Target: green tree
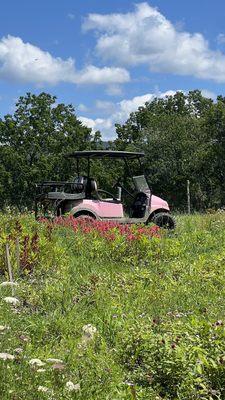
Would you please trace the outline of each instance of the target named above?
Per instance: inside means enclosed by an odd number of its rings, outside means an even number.
[[[204,170],[206,170],[209,177],[208,184],[208,189],[213,200],[215,204],[219,207],[225,204],[225,156],[224,158],[225,150],[225,98],[221,96],[218,96],[217,101],[212,106],[202,121],[202,131],[205,136],[205,152],[207,156],[204,161]]]
[[[185,94],[179,91],[173,96],[168,96],[162,99],[154,99],[151,103],[147,103],[136,112],[132,113],[125,125],[116,125],[117,136],[115,147],[122,150],[135,149],[143,150],[146,155],[145,169],[148,171],[149,179],[153,188],[153,192],[168,199],[170,203],[177,208],[184,208],[186,204],[186,183],[188,178],[191,182],[192,196],[192,206],[197,209],[221,206],[224,202],[224,158],[225,98],[220,98],[214,103],[212,99],[205,98],[200,91],[196,90]]]
[[[75,175],[75,166],[72,161],[68,161],[65,157],[66,154],[75,150],[83,150],[89,148],[95,148],[102,142],[98,131],[96,135],[92,135],[90,129],[83,126],[76,116],[74,109],[71,105],[57,104],[56,97],[43,93],[39,95],[35,95],[28,93],[26,96],[20,97],[13,115],[6,115],[0,122],[0,140],[1,144],[0,151],[1,160],[0,169],[0,189],[2,196],[3,203],[13,204],[19,207],[26,205],[30,207],[34,199],[35,182],[39,182],[45,180],[67,180]]]

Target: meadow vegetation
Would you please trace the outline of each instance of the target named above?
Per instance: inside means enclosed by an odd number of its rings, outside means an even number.
[[[165,232],[154,227],[123,229],[105,224],[91,224],[87,221],[75,224],[70,218],[52,223],[45,221],[35,221],[33,215],[14,215],[5,213],[1,215],[0,235],[0,400],[69,399],[95,400],[162,399],[196,400],[201,399],[225,399],[225,228],[225,213],[177,217],[177,229],[173,232]],[[6,284],[9,280],[5,260],[5,243],[9,244],[15,285]]]

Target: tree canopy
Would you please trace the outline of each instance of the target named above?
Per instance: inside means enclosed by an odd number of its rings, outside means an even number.
[[[209,208],[218,208],[225,205],[225,98],[220,96],[214,101],[203,96],[199,90],[195,90],[188,93],[178,92],[173,96],[169,96],[165,98],[156,98],[133,112],[125,123],[116,125],[117,138],[107,146],[119,150],[137,150],[144,151],[146,155],[145,168],[154,193],[167,199],[171,205],[178,209],[184,209],[186,205],[186,182],[190,179],[192,208],[198,210]],[[77,119],[73,105],[58,104],[55,96],[45,93],[37,95],[28,93],[18,99],[14,115],[9,114],[0,120],[0,187],[1,205],[14,205],[20,208],[24,206],[32,207],[34,195],[35,183],[45,180],[69,180],[75,175],[74,164],[65,158],[65,154],[76,150],[95,149],[102,148],[101,132],[94,133]],[[104,167],[97,163],[93,172],[100,172],[100,185],[108,189],[115,180],[116,170],[111,163]]]
[[[65,154],[75,150],[83,150],[87,148],[95,148],[100,139],[99,134],[91,135],[91,129],[84,126],[76,117],[74,108],[70,105],[58,104],[55,97],[45,93],[38,95],[29,94],[19,98],[14,115],[6,115],[0,122],[0,155],[1,159],[0,170],[0,195],[2,200],[2,204],[11,204],[19,207],[31,205],[34,197],[35,183],[45,180],[65,180],[73,174],[72,165],[71,161],[66,160]]]
[[[180,209],[184,208],[186,203],[186,182],[190,179],[191,185],[192,205],[194,209],[217,208],[225,205],[225,99],[219,95],[216,101],[204,97],[200,91],[196,90],[185,94],[179,91],[173,96],[169,96],[163,99],[157,98],[141,107],[136,112],[132,113],[126,123],[122,125],[116,125],[117,137],[114,145],[119,149],[142,149],[146,154],[145,166],[154,192],[168,199],[173,206]]]

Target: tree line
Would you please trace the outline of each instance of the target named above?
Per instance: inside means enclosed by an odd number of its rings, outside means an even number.
[[[190,179],[191,191],[191,204],[193,210],[217,209],[225,206],[225,97],[219,96],[214,100],[204,97],[198,89],[188,93],[178,92],[174,95],[162,99],[156,98],[133,112],[125,123],[116,125],[116,139],[106,145],[115,150],[145,151],[146,156],[144,165],[152,189],[154,193],[166,199],[176,209],[183,210],[186,206],[186,183]],[[34,200],[35,183],[45,180],[69,180],[73,178],[75,173],[75,165],[64,156],[68,153],[76,150],[95,149],[101,149],[105,147],[100,132],[93,133],[78,120],[72,105],[58,104],[56,97],[46,93],[42,93],[38,95],[28,93],[17,101],[15,113],[6,115],[0,121],[0,189],[1,209],[10,204],[21,209],[25,206],[31,208]],[[109,188],[117,173],[116,167],[104,169],[97,162],[94,173],[101,172],[100,182],[102,187]]]

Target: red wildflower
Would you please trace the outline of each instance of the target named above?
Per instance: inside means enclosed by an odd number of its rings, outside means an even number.
[[[129,241],[140,240],[141,236],[154,237],[160,237],[160,228],[156,226],[140,226],[138,227],[131,224],[120,224],[119,222],[109,221],[103,221],[95,220],[92,218],[75,218],[71,215],[67,217],[58,217],[53,220],[50,224],[48,220],[48,231],[50,237],[51,231],[53,227],[58,225],[72,228],[74,232],[80,231],[84,234],[87,234],[91,232],[95,232],[100,236],[110,241],[116,240],[116,235],[118,234],[122,236]],[[45,222],[47,220],[41,220]]]

